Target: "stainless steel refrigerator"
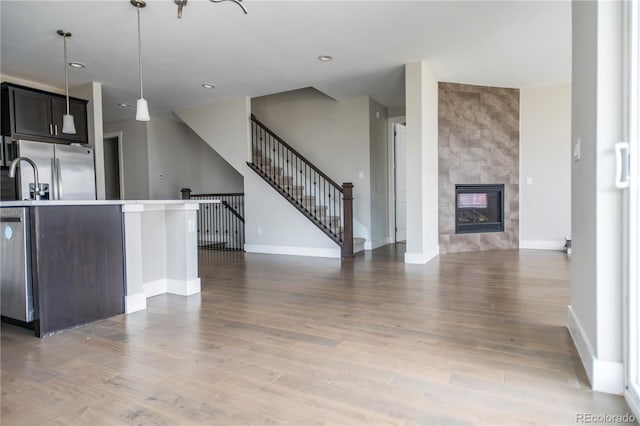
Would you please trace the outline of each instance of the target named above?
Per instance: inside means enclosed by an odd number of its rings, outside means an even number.
[[[22,140],[18,140],[16,144],[18,156],[27,157],[35,162],[38,169],[40,182],[46,194],[41,199],[58,200],[96,200],[94,153],[91,147],[47,143]],[[19,173],[16,177],[17,199],[21,200],[30,199],[34,189],[34,178],[32,169],[27,163],[22,162],[19,169]]]

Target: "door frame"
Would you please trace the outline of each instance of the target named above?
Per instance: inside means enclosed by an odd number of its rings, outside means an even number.
[[[123,143],[122,145],[123,137],[123,131],[116,131],[116,132],[103,133],[103,151],[104,149],[104,139],[118,138],[117,139],[118,152],[119,172],[120,197],[121,201],[125,199],[124,183],[123,160]]]
[[[638,81],[640,70],[640,44],[637,37],[640,32],[640,1],[635,0],[624,4],[627,44],[625,55],[625,89],[628,94],[627,103],[627,112],[625,116],[626,138],[629,143],[630,169],[630,187],[624,190],[625,194],[624,207],[626,216],[624,221],[627,228],[623,234],[627,236],[624,246],[625,259],[624,275],[623,314],[623,358],[625,382],[624,396],[627,403],[636,416],[640,416],[640,371],[640,289],[640,266],[639,262],[640,250],[640,223],[635,219],[640,209],[640,101],[640,88]]]
[[[388,201],[389,209],[389,240],[392,244],[396,243],[396,216],[395,212],[396,208],[395,197],[395,136],[395,124],[401,124],[406,123],[406,116],[389,117],[387,120],[388,133],[387,144],[389,177],[388,182],[388,191],[389,197]]]

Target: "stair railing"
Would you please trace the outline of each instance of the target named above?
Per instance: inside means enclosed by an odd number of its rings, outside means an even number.
[[[262,177],[320,229],[340,246],[342,257],[353,257],[353,183],[338,184],[261,122],[252,113],[251,118],[252,148],[252,161],[247,164]]]
[[[245,240],[244,215],[244,193],[204,194],[192,194],[190,188],[182,188],[182,199],[198,200],[200,205],[198,212],[198,244],[200,248],[233,251],[243,251]]]

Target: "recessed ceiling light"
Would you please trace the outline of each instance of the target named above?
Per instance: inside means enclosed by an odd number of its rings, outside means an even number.
[[[122,107],[130,107],[131,105],[127,103],[119,103],[118,105]]]
[[[86,66],[85,64],[78,62],[70,62],[67,64],[71,67],[76,68],[85,68]]]
[[[322,55],[318,57],[318,61],[319,60],[323,62],[328,62],[333,60],[333,57],[328,55]]]
[[[211,89],[215,88],[215,85],[213,84],[208,83],[204,83],[203,82],[202,87],[206,89]]]

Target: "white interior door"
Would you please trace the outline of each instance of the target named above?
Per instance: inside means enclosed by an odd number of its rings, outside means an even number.
[[[401,124],[394,124],[394,131],[395,181],[395,209],[396,231],[396,241],[406,241],[407,205],[407,200],[406,181],[407,177],[406,166],[406,126]]]
[[[627,291],[626,340],[626,387],[625,396],[636,416],[640,416],[640,6],[638,0],[629,1],[629,55],[628,68],[629,106],[628,113],[629,161],[629,174],[628,205],[626,221],[629,231],[629,236],[627,257]]]

